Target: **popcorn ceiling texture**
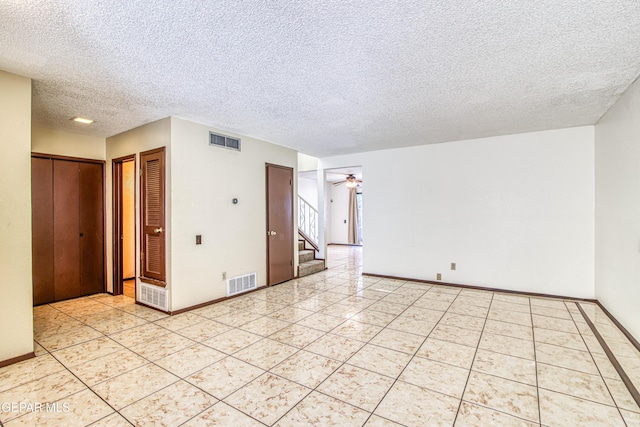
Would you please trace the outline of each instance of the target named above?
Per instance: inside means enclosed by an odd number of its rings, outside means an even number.
[[[221,1],[141,0],[127,1],[3,0],[0,4],[0,69],[33,78],[33,120],[35,125],[107,137],[170,115],[292,147],[310,155],[322,156],[540,130],[594,124],[640,73],[640,3],[636,0],[497,0],[492,2],[437,0],[383,1]],[[96,124],[85,128],[67,119],[78,114],[96,119]]]

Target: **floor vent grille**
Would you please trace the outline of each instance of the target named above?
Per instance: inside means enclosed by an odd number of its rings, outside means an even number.
[[[167,289],[163,288],[141,282],[139,288],[139,300],[140,302],[163,311],[168,311]]]
[[[231,278],[227,280],[227,296],[230,296],[245,292],[257,288],[256,273],[251,273],[246,275],[238,276]]]

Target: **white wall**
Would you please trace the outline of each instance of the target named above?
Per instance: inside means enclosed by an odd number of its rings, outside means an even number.
[[[106,139],[98,137],[85,135],[69,132],[36,127],[32,127],[32,144],[31,148],[33,152],[90,159],[105,160],[106,156]]]
[[[140,170],[140,162],[139,153],[161,147],[166,147],[166,234],[167,286],[171,295],[171,214],[172,198],[171,175],[171,118],[165,118],[111,137],[106,140],[106,221],[107,262],[106,266],[107,276],[107,288],[110,293],[113,289],[113,221],[112,160],[136,153],[136,169]],[[136,230],[140,230],[140,215],[139,174],[136,174]],[[140,242],[139,233],[136,233],[136,260],[140,260]],[[138,278],[141,271],[137,271]]]
[[[583,127],[496,137],[365,153],[320,159],[320,167],[324,169],[360,164],[366,177],[367,194],[363,227],[366,231],[363,272],[431,280],[440,272],[444,282],[483,286],[512,290],[589,298],[594,298],[594,128]],[[450,262],[457,262],[457,271],[450,271]]]
[[[172,218],[171,223],[173,263],[172,274],[172,310],[177,310],[226,296],[226,282],[222,280],[222,273],[226,272],[228,277],[257,272],[259,286],[266,285],[266,162],[293,168],[296,177],[297,151],[240,135],[230,135],[241,138],[241,152],[209,146],[209,131],[220,132],[214,128],[172,117]],[[202,245],[195,245],[196,234],[202,235]],[[294,203],[294,222],[298,205]],[[235,205],[231,202],[234,197],[240,201]],[[294,228],[294,240],[298,239]],[[293,258],[297,261],[297,251]]]
[[[0,332],[0,362],[33,353],[33,321],[31,223],[31,79],[0,71],[0,153]]]
[[[308,155],[301,153],[297,153],[297,166],[299,172],[312,171],[316,171],[318,168],[318,158]]]
[[[330,237],[327,243],[332,244],[348,244],[348,224],[349,202],[349,190],[344,184],[336,186],[330,183],[326,183],[330,188],[330,199],[328,205],[331,211],[329,215],[330,221],[330,231],[328,234]],[[348,223],[344,223],[346,219]]]
[[[633,335],[640,341],[640,86],[640,82],[636,81],[599,121],[595,127],[596,205],[596,297]]]
[[[302,176],[299,173],[298,178],[298,195],[308,202],[313,208],[318,209],[318,190],[317,181],[314,176],[313,178]]]

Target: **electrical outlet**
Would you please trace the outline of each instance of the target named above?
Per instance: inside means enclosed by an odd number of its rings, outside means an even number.
[[[442,280],[442,275],[441,273],[437,273],[437,280]]]
[[[228,273],[224,272],[222,274],[222,280],[226,280],[227,276],[227,274]]]
[[[453,262],[451,264],[451,270],[456,270],[456,264],[457,263]]]

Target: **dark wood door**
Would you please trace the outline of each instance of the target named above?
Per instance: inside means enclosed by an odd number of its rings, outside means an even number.
[[[54,256],[54,290],[55,300],[67,299],[82,295],[80,283],[80,233],[79,224],[80,220],[79,163],[74,161],[54,160],[53,165],[53,198],[54,234],[53,246]]]
[[[63,159],[34,154],[32,158],[32,214],[33,292],[35,305],[96,293],[104,291],[104,201],[103,164],[89,161],[84,162],[67,158]]]
[[[281,166],[266,164],[267,212],[267,284],[272,285],[293,279],[293,260],[294,246],[293,235],[293,169]]]
[[[141,218],[142,222],[141,233],[141,261],[142,266],[141,271],[142,275],[152,283],[161,286],[166,286],[165,217],[165,147],[140,154],[142,171],[141,182]]]
[[[52,159],[32,158],[32,260],[33,294],[34,306],[54,301],[54,289],[53,285],[54,267],[53,234],[53,165]]]
[[[94,163],[79,163],[79,225],[80,247],[80,262],[79,267],[80,273],[81,295],[86,295],[103,292],[104,288],[104,222],[103,165]]]

